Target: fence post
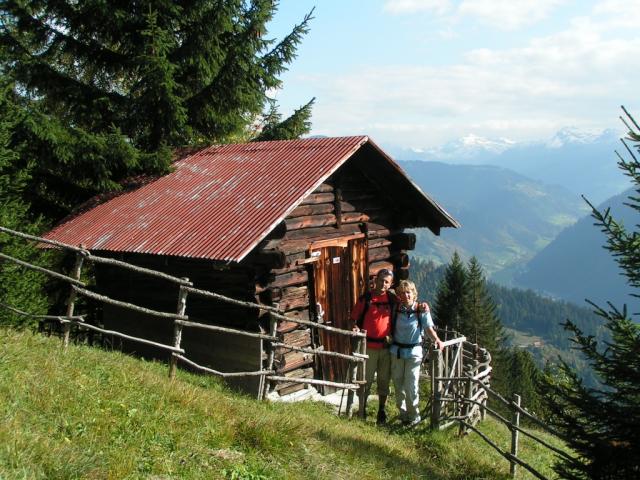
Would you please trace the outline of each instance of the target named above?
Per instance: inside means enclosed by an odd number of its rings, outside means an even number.
[[[360,382],[358,390],[359,412],[359,417],[364,419],[366,415],[366,384],[364,383],[366,376],[366,360],[358,365],[357,374],[357,378]],[[366,339],[362,337],[358,337],[358,350],[360,354],[365,355],[367,354],[366,345]]]
[[[357,379],[357,370],[358,366],[357,362],[350,360],[348,372],[349,370],[348,378],[350,383],[354,383]],[[352,415],[351,409],[353,405],[354,395],[355,392],[350,388],[347,393],[347,401],[345,413],[349,419]],[[356,338],[355,340],[350,343],[356,347],[351,350],[357,352],[359,349],[359,344]]]
[[[473,394],[473,385],[472,378],[468,377],[466,381],[465,390],[465,400],[463,410],[464,416],[467,422],[471,424],[471,417],[470,413],[472,410],[472,405],[471,401]],[[459,435],[467,434],[469,429],[462,423],[460,423]]]
[[[83,253],[76,253],[76,259],[74,267],[71,273],[71,277],[79,281],[81,275],[81,271],[84,259]],[[74,316],[75,302],[77,295],[75,290],[72,287],[68,298],[66,316],[69,317]],[[68,347],[70,335],[71,324],[67,322],[63,326],[63,348],[65,349]]]
[[[480,416],[481,421],[485,421],[486,419],[487,409],[488,393],[484,387],[485,386],[485,382],[484,381],[480,384],[479,388],[483,388],[484,392],[482,396],[481,404],[480,409]]]
[[[432,429],[439,429],[441,412],[441,394],[440,390],[441,384],[441,380],[436,379],[443,376],[443,352],[437,348],[433,348],[431,358],[432,399],[431,426]]]
[[[519,427],[520,412],[519,408],[521,404],[521,398],[519,394],[514,394],[514,399],[513,404],[518,408],[514,408],[513,423],[515,427]],[[519,432],[516,428],[512,428],[511,449],[511,454],[515,457],[517,457],[518,450],[518,446]],[[515,461],[510,461],[510,471],[511,477],[515,478],[517,465]]]
[[[186,302],[188,293],[184,286],[180,284],[179,291],[177,313],[180,316],[184,316],[186,309]],[[183,326],[174,320],[174,331],[173,346],[180,349]],[[177,367],[177,352],[171,352],[169,373],[169,377],[174,380]],[[181,278],[186,281],[190,280],[186,277]]]
[[[269,336],[275,337],[277,333],[277,319],[269,312],[270,327],[269,325]],[[267,360],[267,370],[271,371],[273,368],[275,353],[275,346],[274,348],[272,340]],[[266,378],[266,374],[262,376],[263,381],[263,385],[262,398],[265,399],[269,393],[270,387],[270,382]],[[274,303],[271,305],[275,308],[279,309],[279,303]]]

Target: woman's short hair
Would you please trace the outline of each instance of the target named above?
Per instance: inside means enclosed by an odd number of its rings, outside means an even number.
[[[413,293],[414,297],[414,299],[417,299],[418,293],[417,294],[417,289],[414,282],[413,282],[409,280],[401,280],[398,284],[395,289],[396,293],[400,292],[401,291],[409,291]]]

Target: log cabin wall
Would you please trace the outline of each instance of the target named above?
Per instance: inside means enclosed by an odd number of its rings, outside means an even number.
[[[100,256],[107,256],[143,267],[164,272],[177,277],[188,277],[196,288],[207,290],[240,300],[255,302],[255,269],[244,266],[224,266],[208,260],[154,255],[128,254],[111,254],[99,251]],[[259,340],[230,334],[185,328],[182,337],[182,345],[188,358],[200,364],[223,372],[260,370],[264,348]],[[109,265],[96,264],[95,274],[98,291],[114,299],[165,312],[176,312],[179,287],[167,281]],[[191,321],[253,331],[258,331],[258,311],[189,294],[186,313]],[[166,319],[152,317],[115,306],[104,304],[102,317],[106,328],[166,344],[173,344],[173,321]],[[118,345],[125,351],[149,358],[168,360],[168,356],[164,351],[137,343],[118,340]],[[228,383],[249,393],[258,395],[259,377],[229,378]]]
[[[368,266],[370,279],[382,268],[389,268],[397,272],[396,279],[408,278],[409,266],[407,251],[415,247],[415,235],[406,233],[398,226],[396,206],[391,203],[383,185],[377,184],[365,175],[362,168],[352,162],[346,162],[328,181],[322,184],[285,218],[280,232],[261,245],[257,252],[265,258],[270,257],[278,264],[273,268],[263,267],[262,273],[257,276],[262,280],[256,285],[256,297],[259,302],[271,305],[276,302],[287,316],[305,319],[316,319],[313,292],[312,266],[307,259],[310,243],[357,234],[365,232],[368,243]],[[275,366],[279,375],[310,377],[314,375],[313,367],[318,371],[319,365],[314,365],[313,355],[277,349],[275,359]],[[299,327],[294,323],[281,322],[277,331],[283,342],[304,347],[316,347],[317,341],[308,327]],[[304,388],[303,385],[281,383],[274,388],[282,395]]]

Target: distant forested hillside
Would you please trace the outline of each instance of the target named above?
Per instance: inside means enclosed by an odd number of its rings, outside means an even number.
[[[633,312],[637,312],[640,306],[638,300],[630,296],[630,290],[624,277],[620,275],[620,270],[611,254],[603,248],[606,240],[604,235],[593,225],[594,221],[591,216],[586,216],[573,225],[561,232],[556,239],[534,257],[527,265],[525,270],[514,278],[515,284],[524,288],[529,288],[582,305],[586,298],[604,307],[609,300],[620,309],[625,303],[631,306]],[[602,203],[598,208],[602,211],[609,207],[614,217],[622,222],[629,228],[637,222],[637,212],[623,204],[634,191],[629,190]]]
[[[399,163],[402,167],[419,186],[436,200],[463,225],[461,229],[443,229],[440,237],[434,237],[424,230],[417,231],[418,241],[414,256],[433,259],[439,263],[447,263],[456,249],[464,260],[473,255],[477,257],[489,276],[497,271],[523,265],[552,240],[564,228],[572,224],[587,213],[587,207],[580,197],[561,187],[546,185],[501,167],[474,165],[453,165],[437,162],[414,161]]]
[[[585,332],[594,335],[597,340],[603,340],[602,320],[587,305],[581,306],[567,302],[546,298],[530,290],[504,287],[489,281],[487,285],[490,295],[496,303],[498,315],[505,327],[517,334],[510,341],[515,345],[519,345],[531,351],[541,367],[547,361],[558,361],[558,355],[581,372],[587,381],[592,382],[582,359],[573,352],[568,334],[560,324],[570,319]],[[445,265],[436,266],[432,261],[423,261],[413,258],[411,264],[411,277],[417,284],[420,299],[424,299],[431,304],[433,304],[438,284],[444,275]]]

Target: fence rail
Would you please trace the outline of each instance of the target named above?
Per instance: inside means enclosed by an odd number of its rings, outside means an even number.
[[[510,475],[515,478],[517,465],[523,467],[537,478],[546,479],[541,473],[518,457],[519,435],[521,433],[551,451],[570,460],[574,460],[568,453],[550,444],[540,437],[521,427],[520,422],[521,415],[553,435],[566,441],[561,434],[533,415],[521,406],[520,395],[514,395],[514,400],[510,401],[489,387],[492,371],[490,354],[484,349],[467,341],[462,335],[444,342],[443,351],[435,350],[431,354],[432,408],[432,428],[443,429],[459,424],[461,434],[470,431],[477,433],[483,440],[495,449],[510,462]],[[503,450],[491,439],[477,428],[478,419],[484,418],[487,413],[498,420],[511,431],[510,451]],[[490,396],[508,407],[512,413],[511,421],[486,404]],[[447,330],[440,333],[445,338],[456,334]]]
[[[360,414],[364,415],[364,370],[367,357],[365,335],[361,332],[344,330],[308,320],[297,319],[286,316],[278,307],[237,300],[217,293],[195,288],[188,278],[180,278],[158,271],[141,267],[119,260],[97,256],[82,248],[23,233],[0,226],[0,232],[26,240],[35,242],[39,245],[73,252],[76,256],[76,262],[71,275],[65,275],[1,253],[0,259],[14,263],[22,267],[35,270],[65,282],[70,285],[66,315],[34,315],[9,305],[0,305],[17,314],[59,322],[63,327],[63,349],[68,345],[71,325],[162,349],[170,352],[169,375],[173,379],[179,361],[199,371],[225,378],[247,376],[261,376],[263,388],[259,395],[263,398],[268,394],[270,382],[281,382],[328,386],[360,391]],[[148,275],[179,285],[177,312],[162,312],[108,297],[89,290],[85,282],[80,280],[84,261],[111,265]],[[201,329],[260,339],[269,343],[269,351],[266,368],[250,372],[223,372],[199,364],[189,359],[181,345],[183,328]],[[174,329],[173,346],[130,335],[118,331],[105,329],[85,322],[87,315],[73,315],[78,294],[97,301],[151,316],[173,320]],[[189,317],[185,313],[189,294],[208,298],[252,309],[258,309],[269,313],[270,321],[269,334],[258,333],[189,321]],[[273,368],[275,348],[285,349],[319,355],[342,358],[350,362],[350,381],[335,382],[306,378],[279,376]],[[277,325],[280,320],[324,330],[355,339],[357,344],[352,355],[315,348],[311,349],[283,343],[277,335]]]
[[[40,272],[68,283],[70,287],[66,315],[35,315],[6,304],[0,305],[15,313],[40,319],[57,321],[63,325],[63,349],[68,345],[71,325],[163,349],[171,353],[169,364],[169,376],[173,379],[179,361],[199,371],[224,378],[235,377],[261,377],[263,386],[260,395],[263,399],[268,394],[271,382],[296,383],[349,389],[349,403],[357,389],[360,393],[359,415],[365,416],[364,396],[366,353],[365,334],[341,329],[311,321],[287,317],[278,307],[237,300],[217,293],[195,288],[188,278],[180,278],[118,260],[96,256],[84,249],[8,229],[0,225],[0,232],[76,253],[76,261],[71,277],[1,253],[0,258]],[[555,436],[562,437],[559,433],[521,407],[518,396],[512,403],[490,388],[491,372],[491,356],[489,352],[454,332],[446,330],[440,334],[444,341],[442,350],[432,349],[430,357],[430,374],[432,387],[431,410],[431,424],[433,428],[443,429],[458,423],[461,432],[474,431],[511,463],[511,474],[515,477],[516,465],[520,465],[538,478],[546,478],[517,457],[518,433],[523,434],[560,455],[571,458],[567,453],[551,445],[520,427],[520,414]],[[92,262],[108,264],[165,280],[179,285],[176,312],[161,312],[118,300],[93,292],[80,279],[84,260]],[[222,372],[190,360],[181,345],[183,328],[203,329],[260,339],[270,344],[265,367],[257,371],[243,372]],[[172,320],[174,328],[173,346],[85,323],[86,315],[74,315],[74,309],[78,295],[148,315]],[[189,294],[268,312],[270,320],[269,333],[257,333],[190,321],[185,313]],[[316,379],[279,376],[273,367],[276,348],[341,358],[349,361],[349,376],[346,382],[335,382]],[[277,335],[278,321],[285,321],[328,331],[352,338],[357,342],[351,355],[314,348],[299,347],[282,342]],[[508,427],[512,433],[511,452],[504,451],[475,427],[478,421],[485,418],[488,412]],[[509,421],[487,405],[489,395],[513,409],[513,420]]]

